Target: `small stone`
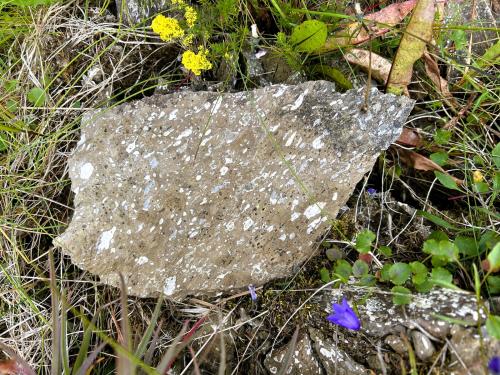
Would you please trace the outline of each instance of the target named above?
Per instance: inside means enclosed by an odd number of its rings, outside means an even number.
[[[451,325],[450,323],[440,320],[430,320],[418,319],[417,321],[419,325],[431,335],[437,338],[442,339],[446,338],[449,333],[450,333]]]
[[[422,333],[418,331],[412,331],[411,336],[416,356],[423,361],[427,361],[433,356],[435,352],[435,348],[433,344],[429,338]]]
[[[407,349],[405,344],[403,340],[398,336],[394,335],[390,335],[385,338],[384,342],[388,345],[397,353],[403,355],[407,353]]]

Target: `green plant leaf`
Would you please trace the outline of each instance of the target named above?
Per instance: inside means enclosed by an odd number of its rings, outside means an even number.
[[[442,145],[446,145],[450,140],[452,135],[451,131],[443,129],[437,129],[437,130],[434,136],[434,140],[437,144]]]
[[[437,267],[432,269],[431,274],[431,282],[448,283],[452,283],[453,278],[451,273],[446,269],[441,267]]]
[[[376,236],[373,232],[368,229],[365,229],[358,234],[356,238],[356,242],[355,247],[358,252],[363,253],[367,253],[371,250],[372,242],[375,240]]]
[[[374,275],[370,274],[363,275],[360,279],[358,284],[360,285],[367,286],[373,286],[375,285],[377,280],[376,279]]]
[[[446,164],[448,160],[448,154],[444,152],[437,152],[430,155],[429,154],[430,159],[440,166],[442,166]]]
[[[487,280],[488,288],[489,293],[494,294],[499,294],[500,292],[500,276],[490,276],[492,275],[488,276],[486,280]]]
[[[392,265],[389,271],[389,277],[391,282],[396,285],[401,285],[405,283],[409,278],[411,274],[411,269],[409,265],[405,263],[399,262]]]
[[[313,74],[322,76],[326,77],[337,84],[341,89],[348,90],[353,88],[352,84],[344,74],[339,70],[330,66],[319,64],[312,67],[311,72]]]
[[[347,281],[351,275],[352,273],[352,268],[350,264],[346,260],[342,259],[343,260],[338,260],[333,272],[345,281]]]
[[[431,283],[428,279],[422,283],[414,285],[416,291],[420,293],[426,293],[430,291],[433,287],[434,286],[432,282]]]
[[[33,87],[29,92],[27,96],[28,101],[35,107],[40,107],[44,105],[46,101],[46,94],[44,90],[38,87]]]
[[[379,253],[385,256],[386,257],[391,257],[392,255],[392,249],[390,247],[386,246],[380,246],[378,249]]]
[[[416,261],[410,263],[410,266],[412,274],[412,282],[415,284],[421,284],[428,280],[427,279],[428,269],[423,263]]]
[[[441,218],[431,213],[419,210],[417,214],[423,217],[437,225],[450,230],[455,230],[459,229],[452,225]]]
[[[448,174],[438,171],[434,171],[435,177],[439,180],[442,185],[450,189],[461,191],[454,179]]]
[[[486,324],[487,331],[489,335],[498,340],[500,340],[500,316],[493,315],[489,315]]]
[[[476,241],[473,237],[461,236],[457,236],[454,242],[457,247],[458,247],[460,254],[462,254],[466,256],[475,256],[479,255],[478,249],[478,245]]]
[[[486,193],[489,191],[489,187],[487,183],[485,182],[477,182],[473,184],[474,188],[474,191],[481,194],[482,193]]]
[[[330,275],[330,271],[326,268],[324,267],[319,270],[321,280],[325,283],[327,283],[331,281]]]
[[[295,49],[300,52],[312,53],[324,46],[327,36],[327,27],[325,23],[317,20],[307,20],[293,29],[292,34],[290,38],[290,42]]]
[[[400,286],[395,286],[390,290],[393,294],[393,296],[392,300],[395,305],[403,305],[411,303],[411,291],[408,289],[404,287]]]
[[[492,157],[493,161],[497,168],[500,168],[500,143],[497,143],[495,147],[492,151]]]
[[[369,270],[368,264],[367,263],[359,259],[355,261],[352,267],[352,270],[353,276],[358,277],[358,278],[368,274]]]
[[[385,263],[381,269],[380,272],[380,280],[381,282],[385,282],[390,281],[390,279],[389,272],[392,266],[393,265],[389,263]]]
[[[489,261],[490,270],[491,272],[495,272],[499,270],[500,270],[500,242],[498,242],[493,248],[490,252],[487,257],[488,263]]]
[[[424,253],[430,254],[438,259],[443,262],[449,263],[458,259],[459,252],[458,248],[455,244],[448,240],[441,240],[429,239],[424,242],[423,249]]]

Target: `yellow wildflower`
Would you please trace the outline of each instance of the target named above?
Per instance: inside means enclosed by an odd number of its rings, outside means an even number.
[[[483,181],[484,179],[484,177],[482,173],[478,170],[477,170],[473,172],[473,179],[474,183],[478,183]]]
[[[182,44],[186,47],[188,47],[193,43],[194,35],[195,34],[189,34],[182,40]]]
[[[202,70],[208,70],[212,68],[211,62],[207,58],[208,50],[201,48],[197,54],[190,50],[185,51],[182,56],[182,63],[185,68],[191,71],[196,75],[200,75]]]
[[[170,41],[170,40],[182,37],[184,35],[184,31],[181,27],[176,19],[168,17],[161,15],[157,15],[153,20],[151,25],[152,29],[155,33],[159,34],[160,38],[165,41]]]
[[[177,5],[182,7],[186,5],[185,4],[184,0],[171,0],[172,5]]]
[[[197,20],[198,16],[198,15],[196,11],[193,7],[189,6],[188,5],[185,9],[184,17],[185,17],[187,23],[190,28],[194,26]]]

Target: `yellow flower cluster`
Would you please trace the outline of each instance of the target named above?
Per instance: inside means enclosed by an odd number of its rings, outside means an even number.
[[[160,38],[165,41],[170,41],[173,39],[179,38],[183,36],[185,32],[181,27],[176,19],[168,17],[161,15],[157,15],[153,20],[151,25],[152,29],[155,33],[159,34]]]
[[[209,51],[203,48],[200,48],[199,52],[195,54],[193,51],[189,50],[185,51],[182,56],[182,63],[185,68],[191,71],[196,75],[200,75],[202,70],[208,70],[212,68],[211,62],[207,58],[208,52]]]
[[[189,6],[186,6],[184,16],[189,27],[190,28],[192,28],[195,24],[198,18],[198,15],[196,11],[193,7]]]
[[[478,170],[477,170],[473,172],[473,179],[474,183],[478,183],[483,181],[484,179],[484,177],[482,173]]]

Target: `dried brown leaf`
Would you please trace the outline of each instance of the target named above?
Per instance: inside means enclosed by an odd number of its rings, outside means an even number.
[[[438,93],[440,93],[445,100],[451,107],[456,108],[458,104],[452,94],[450,93],[447,80],[440,76],[440,73],[438,65],[436,61],[428,52],[429,51],[424,51],[422,56],[424,61],[426,74],[431,80],[434,84]]]
[[[391,62],[383,57],[375,53],[371,52],[371,73],[373,78],[381,82],[386,83],[388,78],[391,67]],[[351,49],[344,57],[348,62],[359,66],[366,70],[370,69],[370,52],[365,50],[357,49]]]
[[[367,41],[388,32],[393,27],[401,22],[411,11],[415,6],[418,0],[410,0],[403,2],[390,5],[379,11],[368,15],[364,19],[365,23],[370,21],[374,24],[370,26],[370,33],[365,30],[359,22],[353,22],[341,31],[328,38],[321,52],[331,51],[342,47],[356,45]]]
[[[413,151],[404,149],[398,149],[398,153],[401,160],[407,165],[421,171],[438,171],[448,175],[459,185],[463,184],[463,180],[457,178],[451,175],[447,172],[440,166],[431,160],[424,156]]]
[[[409,128],[404,127],[401,134],[397,140],[397,143],[407,146],[412,147],[417,147],[421,145],[422,143],[422,139],[418,133],[414,130]]]

